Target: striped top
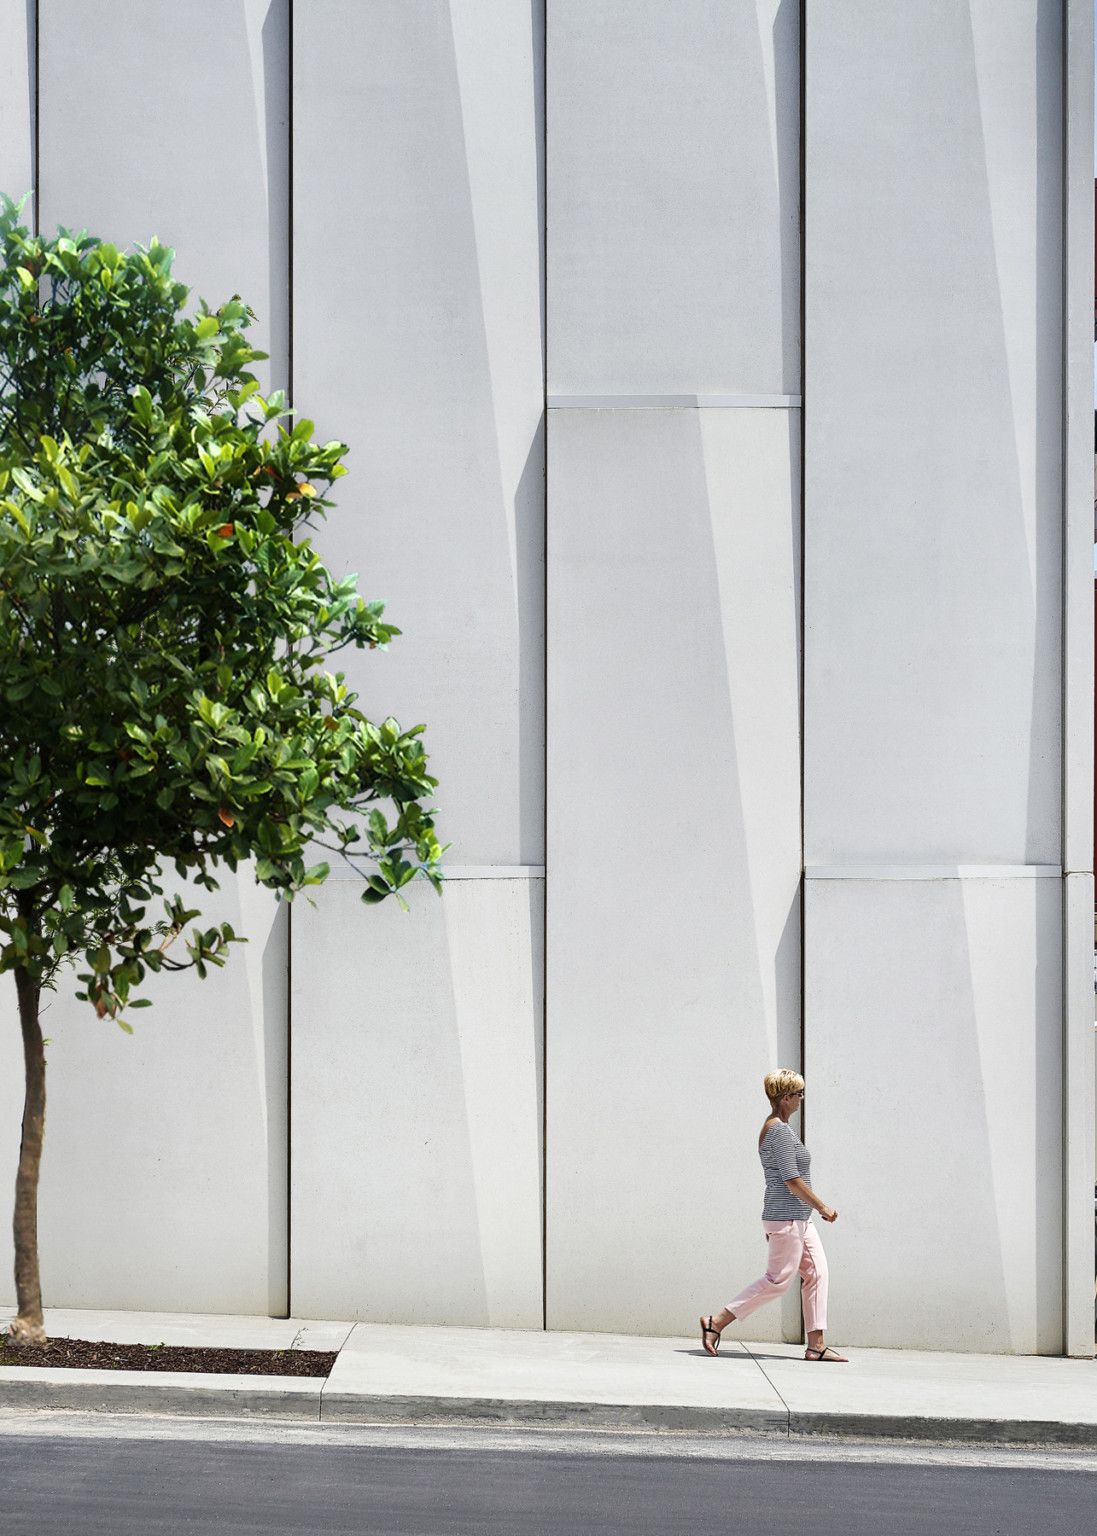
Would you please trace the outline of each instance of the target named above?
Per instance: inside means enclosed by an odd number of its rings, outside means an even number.
[[[805,1220],[812,1216],[812,1207],[793,1194],[787,1187],[786,1180],[799,1177],[809,1183],[811,1155],[791,1127],[778,1120],[767,1132],[758,1151],[766,1180],[765,1198],[762,1215],[763,1221]]]

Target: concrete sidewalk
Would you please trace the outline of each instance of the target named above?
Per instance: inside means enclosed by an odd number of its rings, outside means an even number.
[[[1097,1447],[1097,1363],[1086,1360],[851,1349],[849,1365],[818,1365],[804,1361],[802,1346],[725,1342],[716,1359],[703,1355],[697,1339],[364,1324],[245,1317],[67,1311],[47,1311],[47,1331],[56,1335],[125,1342],[207,1345],[213,1347],[338,1350],[338,1359],[328,1380],[127,1371],[0,1368],[0,1410],[40,1408],[239,1417],[263,1416],[310,1421],[522,1424],[529,1426],[855,1436]]]

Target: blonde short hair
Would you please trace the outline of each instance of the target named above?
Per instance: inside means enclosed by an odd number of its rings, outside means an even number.
[[[780,1069],[767,1074],[764,1080],[765,1091],[771,1103],[776,1103],[778,1099],[790,1094],[799,1092],[804,1089],[804,1078],[798,1073],[789,1069]]]

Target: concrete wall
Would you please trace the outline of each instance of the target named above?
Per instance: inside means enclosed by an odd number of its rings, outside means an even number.
[[[808,1116],[820,1179],[856,1216],[835,1238],[834,1288],[846,1338],[947,1347],[1058,1350],[1062,1342],[1061,961],[1062,293],[1061,18],[1033,0],[1004,9],[976,0],[970,5],[891,11],[862,2],[809,12],[806,37],[805,508],[805,1068],[814,1087]],[[894,1283],[876,1286],[883,1230],[897,1234]],[[880,1086],[882,1128],[866,1127],[865,1103]],[[920,1283],[891,1304],[915,1253]],[[938,865],[960,878],[923,883]],[[861,871],[868,880],[811,879]]]
[[[36,83],[35,59],[36,41],[36,0],[0,0],[0,95],[3,129],[0,139],[0,188],[15,200],[32,191],[35,183]],[[25,207],[25,219],[32,219],[34,212],[33,197]]]
[[[288,914],[244,872],[225,878],[216,898],[199,892],[208,924],[227,920],[250,941],[204,983],[191,973],[153,977],[144,992],[156,1006],[132,1014],[132,1037],[75,1000],[72,976],[61,975],[54,996],[45,995],[41,1024],[47,1040],[47,1118],[41,1177],[39,1227],[44,1300],[50,1306],[284,1314],[287,1309],[287,1014]],[[13,983],[5,976],[0,987],[0,1162],[5,1190],[14,1185],[22,1109],[22,1058]],[[13,1301],[10,1225],[0,1224],[0,1300]]]
[[[352,444],[337,517],[318,533],[316,544],[335,569],[357,571],[371,595],[384,597],[405,635],[386,658],[348,656],[347,671],[369,707],[430,725],[432,759],[446,785],[447,831],[456,865],[543,864],[543,376],[540,189],[542,41],[538,6],[506,0],[400,5],[387,0],[313,0],[294,15],[294,390],[324,439],[338,436]]]
[[[293,908],[291,1293],[297,1314],[388,1322],[423,1322],[538,1329],[542,1322],[541,1194],[543,930],[543,880],[482,878],[455,879],[440,902],[426,886],[412,892],[410,916],[392,904],[364,911],[357,881],[333,881],[313,908],[301,902]]]
[[[806,1125],[818,1189],[840,1209],[839,1222],[824,1231],[831,1272],[831,1327],[836,1336],[871,1345],[1025,1353],[1059,1353],[1062,1346],[1061,1011],[1061,882],[1056,878],[921,878],[913,873],[901,879],[819,878],[806,881]]]
[[[551,1327],[598,1327],[609,1292],[617,1325],[654,1334],[680,1328],[693,1295],[735,1293],[735,1269],[762,1263],[757,1179],[727,1180],[725,1172],[749,1154],[765,1112],[760,1080],[774,1061],[798,1061],[800,1000],[798,662],[798,421],[788,410],[553,410],[550,430],[549,793],[547,1140],[548,1317]],[[780,1329],[777,1311],[757,1317],[754,1328]]]
[[[799,419],[790,407],[750,408],[799,390],[798,23],[790,4],[553,0],[548,9],[548,360],[549,442],[547,1153],[547,1325],[674,1333],[707,1295],[716,1307],[762,1265],[758,1189],[726,1174],[750,1149],[765,1110],[758,1083],[773,1062],[799,1060]],[[777,1308],[751,1325],[768,1337],[782,1336]],[[725,396],[719,408],[692,408],[696,395]]]
[[[372,712],[427,722],[451,862],[470,875],[439,904],[425,891],[412,918],[363,910],[349,885],[320,893],[316,913],[295,913],[293,1073],[294,1308],[371,1319],[541,1326],[542,1310],[538,1071],[542,1022],[541,923],[544,801],[544,484],[541,185],[543,41],[540,6],[501,0],[407,6],[383,0],[316,0],[294,15],[294,390],[324,437],[352,444],[337,515],[315,543],[335,569],[355,571],[406,633],[384,658],[348,656],[346,670]],[[342,1152],[308,1112],[331,1094],[332,1049],[346,1044],[345,1101],[330,1117],[350,1138]],[[499,1055],[487,1060],[477,1031],[502,1029]]]
[[[269,386],[285,387],[288,361],[288,300],[289,0],[192,0],[183,8],[151,6],[141,0],[44,0],[38,5],[38,139],[41,227],[118,231],[118,238],[147,244],[152,235],[176,249],[178,275],[214,307],[240,291],[260,318],[250,337],[271,356]]]
[[[48,1302],[325,1313],[378,1320],[677,1331],[750,1279],[762,1262],[755,1150],[765,1069],[803,1063],[817,1182],[843,1218],[829,1229],[835,1327],[846,1342],[1025,1351],[1092,1347],[1092,633],[1088,320],[1092,241],[1092,15],[1087,0],[807,6],[776,0],[198,0],[181,10],[130,0],[0,0],[0,184],[17,195],[36,182],[41,221],[177,247],[179,274],[214,304],[239,291],[259,314],[269,383],[288,387],[321,436],[351,444],[337,510],[315,541],[405,632],[389,652],[346,661],[368,710],[427,723],[453,880],[442,901],[417,891],[410,912],[362,909],[351,878],[278,915],[237,881],[222,896],[253,944],[208,983],[164,982],[132,1041],[59,996],[50,1013],[50,1125],[41,1199]],[[13,1028],[0,1048],[0,1159],[15,1167],[18,1054]],[[752,1318],[755,1337],[798,1337],[798,1303]]]
[[[1090,1282],[1095,1262],[1088,1196],[1096,1175],[1092,1148],[1097,1137],[1097,1105],[1087,1086],[1097,1073],[1089,1012],[1094,980],[1090,916],[1094,908],[1094,733],[1090,719],[1094,698],[1094,615],[1091,560],[1094,536],[1091,495],[1092,355],[1089,327],[1091,253],[1094,243],[1093,154],[1094,72],[1090,65],[1094,39],[1094,12],[1087,0],[1067,0],[1064,7],[1063,124],[1064,196],[1063,517],[1063,825],[1064,915],[1063,1120],[1065,1349],[1072,1355],[1092,1352],[1094,1319]]]
[[[204,985],[192,977],[162,977],[150,991],[157,1008],[136,1014],[133,1040],[73,1001],[65,980],[44,1019],[49,1048],[49,1130],[42,1174],[42,1258],[46,1303],[276,1313],[287,1306],[286,1103],[286,919],[249,879],[226,876],[222,898],[202,903],[210,919],[227,916],[251,943]],[[178,272],[214,305],[241,291],[261,317],[257,333],[275,383],[285,383],[288,360],[288,6],[285,0],[198,0],[181,11],[130,0],[47,0],[37,7],[38,199],[42,228],[85,227],[122,243],[156,236],[178,250]],[[4,96],[1,141],[16,159],[7,184],[17,196],[30,185],[34,139],[24,131],[28,91]],[[15,1175],[21,1054],[11,1007],[2,1054],[6,1164]],[[6,71],[34,52],[31,8],[7,4],[0,14]],[[5,1295],[11,1265],[0,1258]]]
[[[1060,37],[1050,7],[1036,3],[906,8],[901,17],[864,0],[809,16],[805,138],[808,251],[806,270],[806,666],[805,863],[835,861],[1060,864],[1061,308]]]
[[[549,395],[798,392],[800,371],[799,108],[799,19],[791,0],[548,0],[549,174]]]

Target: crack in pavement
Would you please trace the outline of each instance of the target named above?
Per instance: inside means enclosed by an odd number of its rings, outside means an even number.
[[[786,1428],[786,1433],[790,1438],[792,1433],[791,1422],[791,1410],[776,1384],[770,1377],[761,1362],[753,1353],[746,1342],[738,1340],[736,1342],[758,1368],[766,1381],[778,1398],[784,1408],[787,1417]]]

